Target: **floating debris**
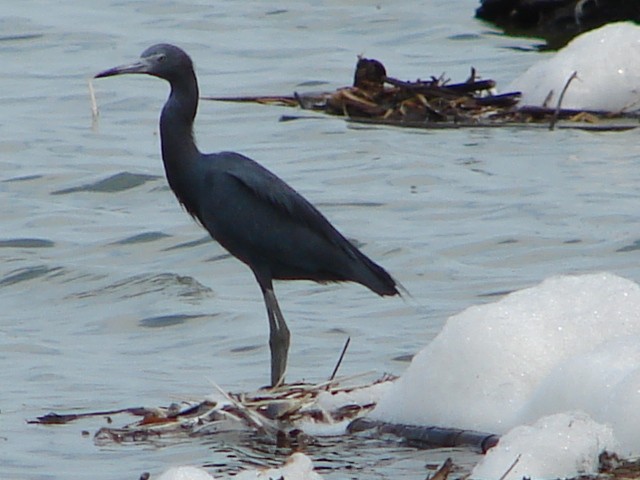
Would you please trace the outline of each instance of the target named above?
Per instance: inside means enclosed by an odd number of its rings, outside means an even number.
[[[638,128],[638,114],[614,112],[571,110],[562,109],[560,103],[554,108],[519,106],[520,92],[494,94],[495,81],[480,79],[473,67],[468,79],[461,83],[453,83],[442,75],[428,80],[404,81],[388,76],[384,65],[378,60],[359,57],[355,70],[353,86],[340,88],[333,92],[311,93],[296,93],[286,96],[201,97],[203,100],[245,102],[301,108],[346,117],[350,122],[430,129],[519,126],[551,128],[568,128],[603,131],[620,131]],[[284,116],[280,119],[286,121],[308,117]]]
[[[289,448],[293,452],[304,452],[314,439],[303,430],[308,424],[345,425],[344,432],[355,435],[394,436],[404,439],[408,445],[419,448],[441,448],[464,447],[484,453],[498,443],[500,436],[476,431],[432,426],[399,425],[369,420],[365,415],[374,408],[380,393],[397,379],[392,376],[385,376],[366,385],[344,386],[345,382],[353,380],[358,377],[344,378],[313,385],[304,383],[290,384],[249,393],[233,394],[224,392],[216,386],[217,394],[201,401],[186,401],[163,407],[146,408],[140,407],[67,414],[50,413],[29,422],[44,425],[58,425],[93,417],[105,417],[109,426],[102,427],[93,435],[96,444],[144,443],[161,439],[167,440],[206,435],[220,435],[231,432],[246,432],[259,435],[259,440],[274,444],[279,448]],[[582,475],[574,480],[610,480],[640,478],[640,459],[621,459],[613,453],[603,452],[599,457],[598,475]],[[469,474],[448,457],[441,465],[426,466],[434,471],[429,480],[446,480],[450,478],[466,478]],[[123,414],[143,417],[135,422],[119,427],[111,426],[114,416]],[[334,401],[327,401],[327,397],[340,397]],[[504,475],[518,462],[518,457]]]
[[[365,415],[375,407],[378,394],[373,393],[396,379],[391,376],[385,376],[367,385],[343,386],[345,378],[314,384],[296,383],[261,390],[251,393],[227,393],[218,387],[215,395],[200,401],[186,401],[163,407],[148,408],[140,407],[113,410],[66,414],[50,413],[28,422],[46,425],[63,424],[91,417],[106,417],[109,425],[101,428],[95,433],[94,440],[98,443],[112,443],[135,442],[168,436],[184,436],[207,435],[226,432],[246,431],[266,437],[280,446],[286,446],[304,440],[305,436],[302,425],[309,424],[337,425],[342,423],[346,424],[355,418]],[[136,422],[119,427],[111,426],[114,416],[123,414],[141,417]],[[326,399],[341,394],[346,399],[341,402],[327,402]]]
[[[397,425],[370,420],[365,416],[375,407],[380,394],[395,381],[397,377],[385,376],[366,385],[344,386],[344,382],[352,379],[331,380],[320,384],[297,383],[240,394],[227,393],[215,385],[217,394],[201,401],[176,403],[165,407],[145,408],[139,407],[86,413],[64,414],[50,413],[30,422],[47,425],[62,424],[90,417],[106,417],[109,426],[102,427],[95,434],[94,441],[99,444],[139,442],[178,436],[197,436],[241,432],[246,432],[259,436],[269,443],[275,443],[278,447],[300,449],[311,441],[311,436],[304,431],[312,425],[315,432],[324,427],[340,426],[340,433],[363,434],[370,436],[395,436],[406,441],[410,445],[422,448],[453,447],[468,447],[483,453],[498,442],[499,436],[486,433],[450,428]],[[111,426],[114,416],[121,413],[143,418],[123,426]]]

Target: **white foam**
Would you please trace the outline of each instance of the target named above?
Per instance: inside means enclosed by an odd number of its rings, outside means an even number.
[[[569,476],[567,466],[584,465],[593,466],[597,459],[593,446],[616,445],[617,452],[626,455],[640,455],[640,358],[640,287],[635,283],[612,274],[600,273],[586,275],[553,277],[534,287],[515,292],[494,303],[472,307],[448,319],[441,333],[415,357],[407,370],[382,398],[371,416],[387,422],[471,429],[501,434],[511,430],[507,437],[522,434],[528,443],[547,447],[527,453],[540,462],[534,471],[542,471],[540,465],[556,465],[559,470],[551,477]],[[577,441],[574,461],[561,462],[548,455],[555,448],[566,451],[566,438]],[[555,432],[558,442],[550,442],[554,437],[553,429],[568,420],[556,414],[570,415],[574,426],[582,424],[586,428]],[[539,442],[532,441],[537,432],[544,436]],[[522,427],[534,423],[533,430]],[[577,416],[576,409],[585,412]],[[609,427],[613,435],[605,434]]]
[[[270,480],[274,479],[289,480],[321,480],[324,478],[316,473],[313,468],[313,464],[310,458],[302,453],[296,452],[291,455],[281,467],[274,468],[252,469],[243,471],[232,477],[236,480]],[[201,468],[190,466],[177,466],[169,469],[159,476],[156,480],[215,480],[214,477]]]
[[[190,466],[177,466],[169,469],[156,478],[159,480],[214,480],[214,477],[201,468]]]
[[[531,426],[517,426],[502,437],[497,447],[492,448],[473,470],[470,477],[481,479],[501,479],[504,475],[504,480],[520,480],[524,478],[540,479],[561,478],[573,478],[579,475],[596,473],[598,466],[598,456],[604,450],[617,447],[611,428],[595,422],[585,413],[571,412],[542,417]]]
[[[240,473],[233,478],[236,480],[269,480],[273,479],[292,480],[322,480],[322,477],[313,470],[313,465],[311,459],[302,453],[296,452],[290,456],[282,467],[266,469],[252,470],[248,470]]]
[[[613,111],[631,111],[640,109],[640,26],[630,22],[620,22],[607,25],[580,35],[555,54],[535,64],[508,86],[505,91],[521,91],[523,95],[520,103],[524,105],[542,106],[549,93],[553,93],[548,107],[555,108],[559,97],[572,72],[577,72],[578,79],[572,81],[562,101],[562,108],[568,108]]]

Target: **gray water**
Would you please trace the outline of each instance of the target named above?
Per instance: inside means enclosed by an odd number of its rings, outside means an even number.
[[[159,157],[157,119],[168,85],[149,77],[116,77],[95,82],[100,118],[92,123],[87,80],[99,70],[134,60],[144,48],[159,41],[177,43],[194,57],[203,95],[289,94],[294,91],[331,90],[350,83],[358,53],[383,61],[390,75],[407,80],[445,73],[456,82],[465,80],[472,65],[485,77],[504,85],[542,55],[509,47],[530,47],[535,41],[502,37],[472,17],[477,1],[449,0],[416,2],[320,1],[299,2],[63,1],[4,1],[0,21],[0,197],[3,207],[0,222],[0,479],[135,479],[143,470],[158,473],[175,464],[207,465],[212,473],[237,469],[252,461],[280,461],[287,454],[268,447],[209,438],[152,444],[97,446],[90,437],[106,420],[88,420],[57,427],[33,426],[25,422],[50,411],[65,412],[162,405],[211,393],[211,380],[231,391],[250,391],[268,382],[267,324],[261,296],[248,268],[225,254],[179,207],[165,181]],[[638,185],[640,181],[638,132],[608,133],[535,129],[424,131],[358,126],[320,115],[308,120],[278,122],[279,117],[295,110],[257,105],[202,102],[197,121],[197,138],[203,151],[236,150],[253,157],[299,190],[411,292],[412,299],[379,298],[358,285],[317,285],[307,282],[280,283],[276,289],[293,334],[288,380],[323,381],[330,373],[346,336],[353,338],[340,374],[347,375],[370,371],[400,374],[407,364],[400,360],[416,352],[438,332],[447,317],[471,305],[492,301],[497,294],[532,285],[552,275],[607,270],[639,282]],[[448,451],[423,452],[391,444],[333,439],[309,452],[328,478],[425,478],[424,465],[452,454]],[[454,452],[459,462],[469,461],[467,452]]]

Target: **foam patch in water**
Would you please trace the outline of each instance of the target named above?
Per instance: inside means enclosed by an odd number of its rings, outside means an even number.
[[[562,108],[599,110],[616,112],[621,111],[632,111],[640,109],[640,27],[630,22],[621,22],[607,25],[580,35],[551,57],[538,62],[506,87],[505,91],[519,91],[523,94],[520,103],[526,105],[542,106],[549,95],[548,107],[555,108],[564,87],[574,70],[578,77],[570,83],[562,102]]]
[[[515,292],[495,303],[472,307],[450,318],[439,335],[417,355],[407,370],[382,398],[371,417],[387,422],[461,428],[500,433],[554,414],[578,410],[586,412],[593,423],[610,424],[619,443],[618,452],[627,455],[640,453],[640,417],[631,413],[640,410],[640,287],[635,283],[608,273],[553,277],[534,287]],[[569,476],[561,470],[556,476]]]

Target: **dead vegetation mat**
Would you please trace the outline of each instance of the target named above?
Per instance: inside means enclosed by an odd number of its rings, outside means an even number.
[[[463,83],[453,83],[443,75],[426,80],[404,81],[388,76],[384,65],[378,60],[358,57],[352,86],[340,88],[333,92],[309,93],[295,93],[289,96],[202,97],[203,100],[245,102],[293,107],[344,117],[351,122],[402,127],[431,129],[489,127],[570,128],[601,131],[619,131],[637,128],[640,115],[636,113],[562,109],[561,105],[562,95],[558,104],[550,107],[519,106],[520,92],[494,94],[496,81],[479,79],[473,67],[468,78]],[[306,117],[289,115],[281,117],[282,121],[299,119]],[[575,74],[566,81],[565,90],[569,88]]]

